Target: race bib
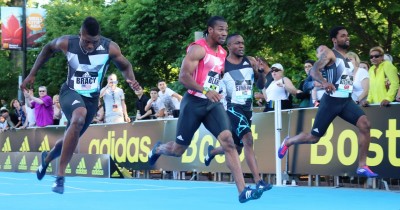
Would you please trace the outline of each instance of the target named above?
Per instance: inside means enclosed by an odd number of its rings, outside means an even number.
[[[340,79],[338,87],[338,91],[349,93],[352,93],[353,89],[353,76],[351,75],[342,74]]]
[[[203,86],[205,90],[206,89],[213,90],[219,93],[220,89],[219,84],[220,79],[220,75],[218,73],[211,71],[210,71],[207,76]]]
[[[235,81],[235,95],[237,99],[247,99],[252,98],[252,90],[251,81],[249,80],[242,80],[240,81]]]
[[[90,72],[76,71],[72,79],[74,82],[74,90],[81,94],[86,94],[93,93],[97,91],[99,86],[98,81],[98,73],[96,72]]]

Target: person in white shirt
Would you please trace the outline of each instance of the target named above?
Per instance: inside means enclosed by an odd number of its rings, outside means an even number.
[[[165,81],[164,80],[160,80],[158,83],[158,89],[160,90],[158,93],[159,98],[162,100],[166,109],[167,114],[165,115],[173,115],[174,119],[175,118],[179,117],[180,107],[180,103],[182,99],[182,96],[171,89],[167,87],[167,85]]]
[[[118,82],[116,74],[110,74],[107,79],[107,86],[103,88],[100,92],[100,99],[102,96],[104,101],[105,115],[104,122],[107,123],[117,123],[130,122],[130,119],[127,113],[127,108],[125,103],[125,99],[124,92],[121,88],[117,87]]]
[[[145,109],[146,112],[153,108],[155,115],[154,113],[154,117],[159,119],[165,117],[165,108],[164,104],[158,95],[158,88],[152,88],[150,92],[150,98],[147,102],[147,106],[146,104]]]

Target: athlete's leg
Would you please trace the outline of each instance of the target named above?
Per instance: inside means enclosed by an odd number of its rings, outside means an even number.
[[[70,125],[67,129],[65,133],[64,138],[61,154],[58,171],[57,176],[65,176],[65,170],[67,166],[73,155],[73,153],[78,143],[81,131],[85,124],[85,120],[86,118],[87,112],[86,108],[82,107],[78,107],[73,111],[71,120],[70,121]]]
[[[358,127],[359,131],[359,136],[358,134],[359,140],[359,167],[367,166],[366,165],[366,160],[370,142],[370,131],[371,125],[370,127],[370,122],[365,114],[358,119],[356,126]]]
[[[243,136],[242,140],[244,148],[244,153],[246,162],[250,170],[251,171],[255,182],[257,182],[261,179],[258,168],[253,147],[253,139],[252,132],[248,132]]]

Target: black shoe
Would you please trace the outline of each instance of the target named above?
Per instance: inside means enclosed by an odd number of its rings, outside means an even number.
[[[48,166],[48,164],[46,164],[45,160],[48,155],[48,152],[44,151],[41,154],[41,164],[38,168],[36,172],[37,176],[38,181],[39,180],[42,180],[46,173],[46,170]]]
[[[262,190],[252,189],[250,187],[247,187],[240,193],[239,197],[239,201],[240,203],[244,203],[251,200],[258,199],[260,198],[262,194]]]
[[[160,156],[159,154],[156,154],[156,149],[162,144],[159,140],[154,146],[148,155],[148,161],[149,165],[152,165],[150,166],[154,165],[157,160]]]
[[[54,181],[52,188],[52,191],[56,193],[63,194],[64,192],[64,186],[65,178],[63,177],[56,177],[55,183]]]
[[[215,148],[211,145],[209,145],[208,148],[208,153],[206,157],[204,158],[204,162],[206,166],[210,166],[209,165],[215,156],[213,155],[211,155],[211,151]]]

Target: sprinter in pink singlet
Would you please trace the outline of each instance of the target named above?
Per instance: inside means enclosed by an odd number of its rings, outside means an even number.
[[[205,37],[193,43],[188,47],[186,56],[183,60],[179,76],[179,81],[189,90],[182,99],[177,127],[176,137],[175,141],[171,141],[164,144],[158,141],[148,155],[150,165],[154,165],[161,155],[181,157],[191,143],[194,134],[202,123],[218,140],[224,149],[226,157],[226,163],[233,175],[239,194],[239,202],[243,203],[253,199],[257,199],[261,197],[262,191],[250,188],[245,186],[244,178],[242,172],[239,157],[235,147],[230,129],[231,127],[229,119],[220,100],[222,99],[220,92],[219,82],[224,66],[225,60],[227,53],[222,47],[228,35],[228,26],[224,18],[217,16],[212,16],[208,22],[207,29],[204,33]]]

